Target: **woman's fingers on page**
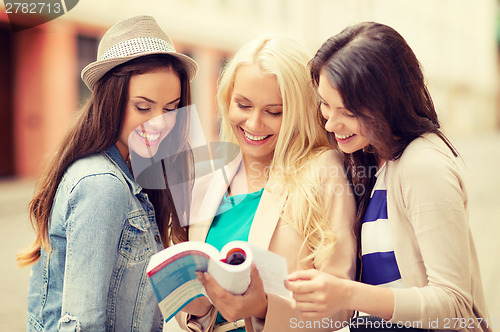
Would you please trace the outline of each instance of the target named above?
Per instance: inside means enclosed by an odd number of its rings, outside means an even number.
[[[293,292],[294,297],[298,294],[308,294],[314,291],[318,288],[318,285],[316,284],[312,281],[303,281],[305,280],[292,281],[286,280],[285,283],[285,287],[289,290]]]
[[[302,270],[293,272],[288,276],[288,280],[292,281],[301,280],[309,280],[317,276],[320,271],[314,269],[310,269],[308,270]]]
[[[316,292],[325,294],[330,287],[331,289],[331,284],[336,282],[337,278],[336,277],[327,273],[315,270],[310,270],[306,271],[299,271],[305,273],[298,273],[299,278],[285,280],[285,286],[288,290],[293,291],[294,297],[299,294],[307,294]]]
[[[199,280],[204,287],[207,293],[211,300],[213,300],[213,297],[220,297],[226,293],[230,294],[226,290],[221,287],[209,273],[205,272],[199,273],[201,272],[196,272],[198,280]]]
[[[196,271],[195,273],[198,281],[200,281],[202,284],[205,279],[204,275],[205,273],[200,271]]]

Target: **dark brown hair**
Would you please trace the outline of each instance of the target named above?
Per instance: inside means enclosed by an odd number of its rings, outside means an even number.
[[[48,235],[51,210],[58,186],[67,168],[76,160],[97,153],[105,152],[117,142],[121,131],[128,97],[128,88],[130,79],[133,75],[146,73],[158,68],[172,68],[177,74],[181,82],[181,95],[179,107],[190,105],[191,101],[190,90],[190,83],[185,68],[177,58],[167,55],[149,55],[132,60],[116,67],[111,70],[98,81],[92,94],[87,103],[79,113],[75,123],[62,141],[56,154],[38,181],[34,197],[29,205],[30,218],[36,233],[36,239],[32,247],[24,253],[18,255],[18,264],[22,266],[36,262],[40,258],[40,249],[50,250]],[[186,229],[181,226],[167,185],[167,190],[146,190],[155,210],[156,219],[164,245],[168,245],[172,241],[179,242],[187,239]],[[185,124],[185,128],[176,129],[176,141],[186,143],[188,123],[187,112],[178,112],[176,124]]]
[[[425,84],[420,64],[412,50],[401,35],[391,27],[373,22],[366,22],[348,27],[338,34],[328,39],[320,48],[309,64],[313,83],[318,86],[321,72],[326,74],[331,85],[338,90],[343,99],[344,106],[358,118],[371,142],[369,147],[351,154],[344,154],[344,162],[349,179],[354,188],[358,209],[354,233],[359,236],[362,219],[366,210],[375,181],[375,172],[368,171],[377,166],[379,160],[395,160],[399,158],[408,145],[416,138],[426,133],[435,133],[444,141],[456,156],[456,151],[440,130],[440,126],[432,100]],[[335,142],[334,138],[330,137],[331,142]]]

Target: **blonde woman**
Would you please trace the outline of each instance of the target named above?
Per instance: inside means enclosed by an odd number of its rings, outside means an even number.
[[[309,57],[298,43],[282,37],[260,37],[242,47],[227,66],[220,78],[217,97],[221,115],[221,140],[238,144],[241,150],[241,156],[225,168],[229,185],[211,186],[209,200],[203,205],[214,211],[215,217],[189,226],[189,240],[205,241],[219,248],[231,240],[244,240],[286,257],[289,272],[307,269],[318,269],[342,278],[353,279],[355,275],[356,245],[352,230],[356,208],[339,156],[328,148],[328,142],[315,111],[319,105],[314,89],[310,83],[307,65]],[[211,301],[204,297],[191,302],[177,318],[184,329],[194,331],[294,331],[301,326],[311,326],[310,331],[331,331],[335,322],[347,321],[352,313],[341,311],[330,317],[327,324],[302,321],[292,299],[265,293],[257,270],[253,268],[250,288],[242,295],[233,295],[221,288],[208,273],[200,273],[199,277]]]

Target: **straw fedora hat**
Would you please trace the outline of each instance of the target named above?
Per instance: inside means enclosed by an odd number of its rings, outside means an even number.
[[[197,63],[189,57],[181,53],[177,53],[170,39],[167,35],[158,25],[155,19],[150,16],[137,16],[125,20],[111,27],[103,36],[99,44],[97,56],[97,61],[89,64],[82,71],[81,75],[82,79],[89,89],[93,90],[97,81],[103,77],[107,72],[113,68],[130,60],[143,56],[154,54],[168,54],[177,58],[185,65],[186,71],[190,81],[195,77],[198,69]]]

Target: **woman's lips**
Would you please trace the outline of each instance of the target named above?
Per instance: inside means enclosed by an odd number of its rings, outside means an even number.
[[[249,133],[242,128],[241,127],[239,128],[242,133],[242,135],[246,142],[253,145],[261,145],[267,142],[268,140],[272,135],[254,135]]]

